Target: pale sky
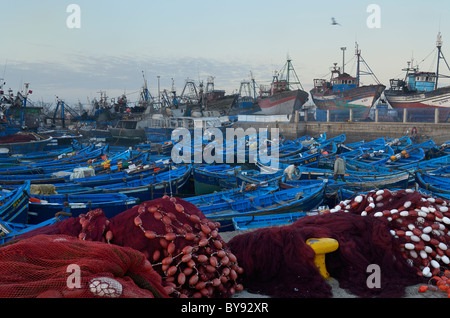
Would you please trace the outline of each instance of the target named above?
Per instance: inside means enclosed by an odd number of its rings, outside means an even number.
[[[0,77],[5,77],[6,87],[17,91],[24,82],[29,82],[33,93],[31,101],[55,102],[55,96],[65,99],[68,103],[99,97],[99,90],[106,91],[110,98],[115,98],[124,92],[130,95],[129,100],[135,100],[143,84],[142,73],[144,70],[152,96],[157,96],[157,75],[162,89],[170,89],[173,77],[179,95],[187,78],[206,82],[208,76],[215,76],[215,89],[223,89],[230,93],[238,89],[241,81],[249,79],[251,70],[258,84],[268,84],[274,71],[281,69],[289,55],[305,90],[310,91],[315,78],[327,78],[333,63],[343,64],[341,47],[346,47],[346,71],[354,75],[356,68],[354,61],[355,40],[359,43],[364,58],[383,84],[389,87],[389,79],[403,77],[402,69],[413,56],[423,71],[436,71],[436,52],[431,54],[435,48],[437,32],[441,31],[443,36],[443,52],[450,63],[450,0],[419,1],[415,0],[324,0],[316,1],[294,0],[126,0],[69,0],[0,0],[2,11],[2,40],[0,58]],[[65,11],[70,4],[78,4],[81,10],[81,29],[68,29],[66,22],[70,14]],[[381,28],[369,28],[366,21],[371,14],[366,8],[371,4],[377,4],[381,10]],[[332,16],[341,26],[331,26]],[[362,81],[369,84],[374,80],[365,76]],[[443,63],[441,73],[450,74]]]

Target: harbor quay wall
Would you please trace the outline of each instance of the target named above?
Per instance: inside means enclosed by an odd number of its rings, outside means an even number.
[[[407,132],[416,126],[422,142],[431,139],[438,145],[450,140],[450,123],[407,123],[387,122],[383,123],[367,122],[300,122],[296,123],[236,122],[234,125],[235,129],[239,127],[244,129],[251,128],[259,129],[262,128],[274,128],[278,125],[281,133],[288,139],[295,139],[306,135],[314,137],[326,132],[328,139],[346,133],[346,144],[363,140],[370,141],[381,137],[398,138],[405,136]]]

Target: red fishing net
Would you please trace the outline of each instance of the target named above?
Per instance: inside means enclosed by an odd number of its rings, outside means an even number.
[[[123,287],[121,296],[142,296],[149,294],[163,296],[161,285],[169,297],[228,297],[243,288],[275,297],[332,297],[332,289],[314,264],[314,250],[305,242],[310,238],[330,237],[339,241],[339,248],[326,256],[327,270],[341,287],[360,297],[402,297],[405,292],[405,287],[429,280],[449,263],[450,249],[448,201],[434,198],[409,190],[392,191],[382,190],[368,193],[343,202],[324,214],[305,217],[288,226],[262,229],[236,236],[227,245],[218,233],[219,224],[210,221],[193,205],[180,199],[167,197],[142,203],[108,220],[100,209],[24,234],[0,249],[1,254],[10,249],[20,256],[23,264],[14,267],[14,275],[21,275],[20,286],[31,286],[35,293],[29,294],[21,288],[16,297],[50,296],[55,295],[69,297],[66,284],[68,264],[79,264],[86,258],[85,288],[92,293],[83,295],[99,297],[117,290],[116,283],[92,278],[105,277],[120,281],[122,287],[127,282],[148,288]],[[73,238],[77,251],[81,249],[78,244],[96,244],[95,249],[102,247],[106,250],[84,255],[75,253],[67,259],[67,242],[59,243],[60,235]],[[0,281],[8,281],[11,271],[2,269],[10,266],[9,259],[0,254]],[[368,285],[371,265],[378,265],[380,286]],[[152,273],[147,263],[141,261],[116,264],[119,260],[123,263],[124,253],[128,261],[131,251],[151,263]],[[32,260],[39,258],[48,262],[37,267]],[[7,292],[0,288],[0,297],[9,297]],[[50,285],[53,278],[59,278],[58,284]],[[42,276],[26,274],[31,273],[33,268]],[[42,252],[55,249],[57,243],[59,252]],[[38,245],[42,254],[33,254]],[[37,285],[47,286],[47,290],[37,289]],[[150,278],[140,272],[145,269]],[[158,273],[159,280],[152,275]]]
[[[53,235],[69,235],[84,241],[97,241],[106,246],[117,246],[130,248],[141,253],[151,263],[154,270],[161,278],[166,291],[171,297],[227,297],[244,288],[237,281],[238,275],[242,272],[242,268],[238,266],[237,260],[218,233],[219,224],[210,221],[192,204],[180,199],[166,197],[142,203],[108,220],[101,210],[95,210],[76,218],[71,218],[53,225],[32,231],[15,239],[20,240],[28,238],[32,240],[34,236],[42,234]]]
[[[18,134],[2,136],[0,138],[0,144],[10,143],[14,143],[25,142],[34,141],[38,140],[35,135],[31,134],[26,134],[18,133]]]
[[[344,201],[323,215],[306,217],[289,226],[263,229],[237,236],[227,244],[238,258],[240,265],[244,268],[243,283],[248,289],[276,297],[332,297],[331,288],[327,285],[313,264],[314,252],[305,242],[310,238],[328,237],[336,239],[339,243],[338,251],[326,255],[326,264],[328,272],[339,281],[340,286],[361,297],[400,297],[404,295],[406,287],[420,282],[442,271],[449,264],[450,248],[448,201],[434,198],[409,190],[392,191],[380,190],[357,196],[351,200]],[[373,264],[379,266],[380,280],[381,284],[380,289],[366,282],[372,273],[368,266]]]
[[[168,297],[161,283],[161,278],[154,270],[143,254],[132,249],[96,242],[83,241],[73,237],[58,235],[40,235],[0,248],[0,298],[7,298],[85,298],[104,297],[108,298],[163,297]]]

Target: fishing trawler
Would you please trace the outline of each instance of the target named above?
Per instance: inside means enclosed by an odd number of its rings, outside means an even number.
[[[276,73],[273,77],[272,83],[269,85],[260,85],[260,95],[258,99],[258,103],[261,110],[264,115],[292,115],[296,110],[300,110],[303,105],[309,100],[309,94],[303,90],[303,88],[293,67],[290,59],[289,58],[281,71]],[[296,82],[291,81],[291,74],[295,75]],[[293,85],[297,85],[297,89],[292,88]]]
[[[2,84],[0,86],[0,136],[11,135],[23,130],[26,130],[36,132],[41,123],[41,117],[42,107],[35,106],[29,101],[28,96],[32,94],[32,90],[30,90],[30,83],[24,83],[23,90],[19,91],[15,96],[10,88],[6,95],[3,88],[6,83],[1,79]]]
[[[228,113],[229,116],[233,116],[253,114],[261,112],[261,108],[259,107],[256,95],[256,86],[255,81],[252,74],[251,82],[247,80],[241,81],[237,100],[230,111]]]
[[[372,71],[363,73],[373,75],[377,83],[376,85],[367,85],[361,86],[360,78],[361,73],[361,61],[370,69],[361,56],[361,51],[356,43],[357,71],[356,78],[345,72],[345,54],[342,69],[335,64],[331,71],[331,79],[328,81],[324,79],[314,79],[314,88],[310,91],[313,101],[318,108],[323,110],[332,109],[366,109],[372,107],[380,97],[386,87],[380,83]]]
[[[164,107],[165,115],[177,117],[190,116],[196,117],[203,116],[205,112],[213,112],[221,116],[227,115],[228,111],[232,108],[238,98],[237,94],[226,95],[225,90],[221,90],[215,89],[214,78],[215,77],[209,76],[207,80],[206,88],[202,81],[197,85],[194,80],[187,78],[183,89],[181,95],[177,96],[173,82],[172,85],[172,89],[170,92],[170,97],[166,89],[162,93],[162,99]]]
[[[386,99],[393,108],[437,108],[450,110],[450,86],[442,87],[438,87],[439,82],[439,78],[450,78],[450,77],[439,74],[440,59],[443,59],[450,70],[450,68],[446,61],[441,49],[443,43],[440,31],[437,38],[438,59],[437,57],[437,72],[420,72],[418,66],[414,67],[411,62],[408,62],[408,67],[402,70],[407,72],[404,79],[390,79],[390,89],[385,92]]]

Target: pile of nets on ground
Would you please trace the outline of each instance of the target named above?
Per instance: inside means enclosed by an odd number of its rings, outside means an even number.
[[[142,203],[110,219],[98,210],[23,234],[0,248],[0,297],[201,297],[229,297],[246,287],[250,292],[256,292],[275,297],[332,298],[332,287],[321,275],[314,262],[315,252],[306,242],[310,238],[335,238],[340,248],[326,256],[327,271],[339,282],[339,286],[360,297],[403,297],[407,286],[426,282],[444,271],[449,262],[449,240],[450,215],[447,207],[450,202],[407,190],[392,191],[380,190],[358,195],[319,215],[305,217],[290,225],[261,229],[236,236],[226,244],[219,234],[219,223],[209,221],[194,205],[181,199],[167,197]],[[373,278],[372,265],[377,265],[379,286],[368,281]],[[78,287],[74,287],[77,267],[81,272]]]
[[[315,254],[311,247],[304,242],[310,238],[335,238],[339,244],[338,250],[326,255],[326,267],[331,276],[338,280],[341,287],[360,297],[403,297],[407,286],[418,284],[442,271],[448,263],[450,237],[448,233],[450,221],[447,201],[430,197],[410,190],[391,191],[387,190],[380,190],[357,196],[353,199],[342,202],[332,209],[320,215],[305,217],[288,226],[262,229],[234,237],[228,244],[244,269],[243,284],[248,290],[276,297],[332,297],[331,287],[321,276],[313,262]],[[372,273],[371,265],[377,265],[379,269],[381,287],[368,283]]]
[[[243,270],[238,265],[237,260],[218,233],[219,224],[210,221],[192,204],[180,199],[164,196],[163,198],[142,203],[107,220],[102,210],[94,210],[76,218],[72,218],[23,234],[0,249],[0,253],[20,255],[23,267],[16,266],[14,278],[10,281],[10,270],[4,271],[9,265],[9,261],[0,256],[0,280],[4,288],[0,290],[0,297],[33,297],[45,294],[42,288],[39,293],[30,294],[13,291],[7,286],[24,285],[48,286],[51,295],[57,294],[64,298],[74,294],[67,293],[66,281],[69,277],[64,268],[72,264],[78,264],[88,272],[82,272],[83,281],[80,287],[75,289],[81,297],[106,297],[110,294],[117,295],[109,285],[122,286],[120,297],[134,296],[175,297],[229,297],[244,287],[238,283],[238,276]],[[110,283],[92,279],[105,276],[115,281]],[[84,254],[76,253],[72,256],[72,250],[83,250]],[[127,293],[124,281],[132,285]],[[41,257],[47,261],[43,263],[34,260]],[[81,242],[87,244],[85,252]],[[40,249],[27,248],[38,245]],[[108,293],[101,291],[104,286]],[[29,274],[38,271],[39,275]],[[61,234],[65,240],[60,241]]]
[[[22,240],[14,244],[0,248],[0,298],[91,298],[95,297],[112,298],[138,298],[169,297],[161,283],[161,278],[153,269],[151,265],[142,254],[133,249],[110,245],[98,242],[84,241],[73,237],[61,235],[39,235],[30,239]]]
[[[3,136],[0,137],[0,144],[13,143],[26,142],[35,141],[39,140],[34,134],[20,133],[16,134]]]

